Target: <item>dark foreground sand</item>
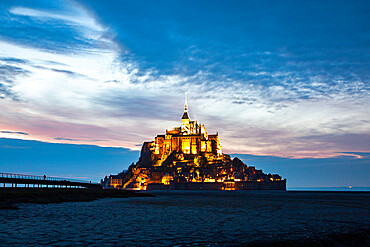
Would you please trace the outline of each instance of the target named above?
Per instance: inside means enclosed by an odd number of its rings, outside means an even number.
[[[118,195],[109,194],[109,197],[121,197],[134,196],[129,198],[108,198],[83,202],[52,203],[48,204],[18,203],[19,210],[0,210],[0,246],[138,246],[253,246],[257,247],[274,246],[339,246],[370,246],[369,232],[370,228],[370,193],[257,191],[151,191],[156,197],[140,197],[130,190]],[[69,192],[68,200],[94,199],[98,195],[90,195],[88,190]],[[33,197],[17,192],[17,198],[29,202],[33,200],[42,202],[38,193]],[[60,197],[64,190],[54,195],[49,195],[54,191],[49,190],[40,192],[45,196],[49,193],[47,203],[53,197],[55,202],[62,201]],[[122,193],[120,192],[102,192],[103,193]]]
[[[262,241],[239,245],[238,246],[263,247],[273,246],[276,247],[332,247],[330,246],[337,247],[363,247],[370,246],[370,231],[367,229],[363,229],[353,232],[338,234],[334,234],[324,235],[320,237],[312,238],[300,239],[279,241],[273,240],[275,241]]]
[[[69,189],[49,188],[0,188],[0,209],[18,209],[17,203],[35,203],[40,204],[55,203],[70,202],[91,201],[102,198],[117,198],[138,197],[153,196],[147,193],[138,193],[134,191],[118,190],[87,189],[81,189],[73,188]]]

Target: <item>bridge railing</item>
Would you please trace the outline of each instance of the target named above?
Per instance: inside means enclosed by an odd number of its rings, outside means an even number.
[[[5,173],[0,173],[0,177],[5,178],[25,179],[39,180],[54,181],[69,181],[73,182],[86,183],[97,184],[99,183],[82,180],[66,178],[53,177],[47,176],[32,175],[24,174]]]

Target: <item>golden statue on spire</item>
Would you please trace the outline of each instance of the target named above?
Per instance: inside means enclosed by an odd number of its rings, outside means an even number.
[[[187,101],[187,92],[185,92],[185,112],[189,111],[188,110]]]

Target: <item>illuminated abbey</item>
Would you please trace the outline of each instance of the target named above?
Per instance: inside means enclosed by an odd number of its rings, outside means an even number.
[[[262,189],[285,190],[286,186],[286,181],[276,174],[264,174],[262,170],[258,170],[253,166],[248,166],[236,157],[231,159],[229,155],[223,153],[219,140],[218,133],[211,135],[206,131],[204,125],[190,119],[188,109],[186,93],[185,95],[185,107],[180,126],[167,130],[165,134],[157,135],[153,141],[143,143],[139,160],[131,165],[128,169],[117,175],[112,175],[102,180],[102,184],[107,188],[140,189],[153,189],[210,190],[257,190]]]
[[[213,163],[223,159],[222,149],[219,140],[218,133],[213,135],[209,135],[204,126],[196,121],[191,121],[189,116],[187,102],[187,98],[185,93],[185,108],[181,120],[181,126],[166,130],[166,135],[157,135],[154,142],[144,143],[153,154],[153,158],[155,162],[154,166],[161,166],[162,164],[172,152],[179,152],[184,154],[201,155],[205,157],[207,161]]]

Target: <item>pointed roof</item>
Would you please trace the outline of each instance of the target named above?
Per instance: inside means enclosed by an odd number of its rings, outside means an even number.
[[[185,113],[183,114],[182,119],[190,119],[187,112],[183,112]]]

